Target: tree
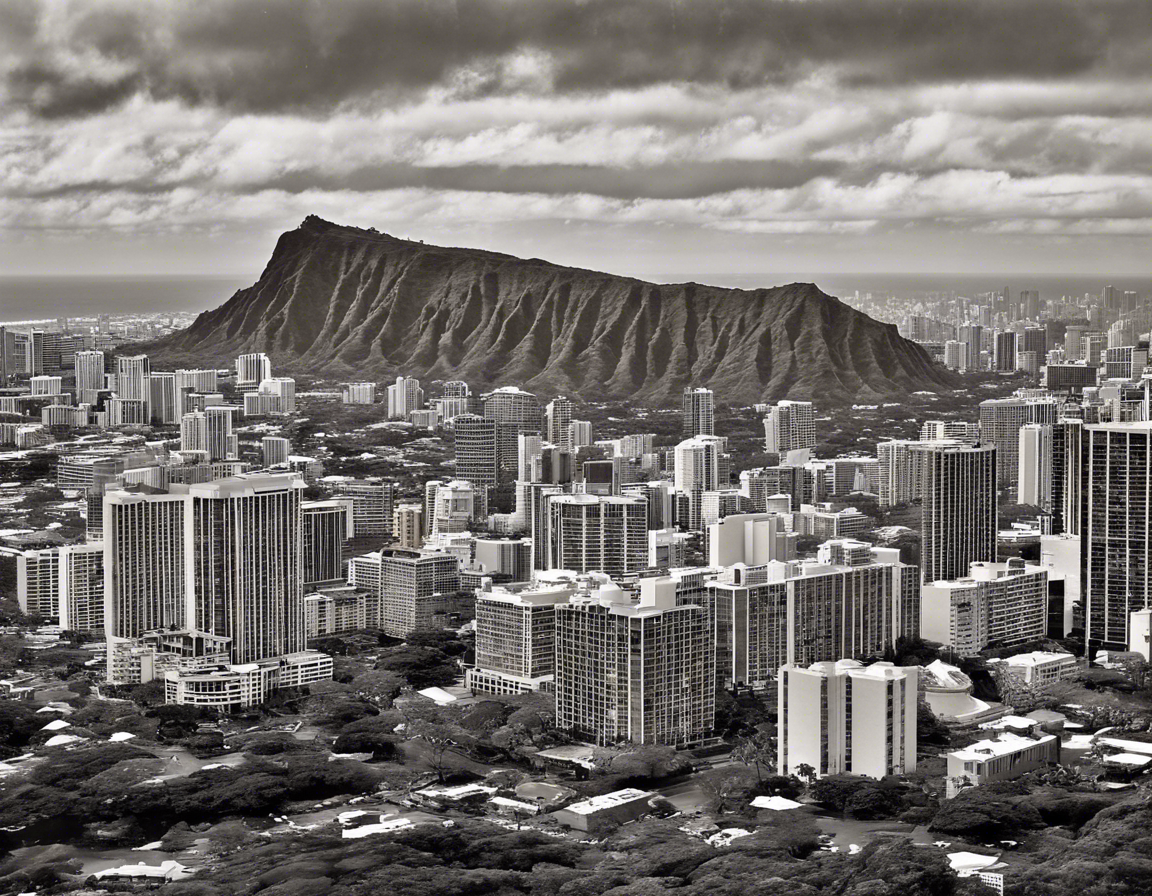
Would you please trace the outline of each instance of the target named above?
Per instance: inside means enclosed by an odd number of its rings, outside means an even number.
[[[769,732],[768,725],[759,725],[753,734],[739,738],[731,753],[732,758],[755,770],[758,782],[763,783],[763,772],[775,770],[778,762],[776,740]]]
[[[806,763],[800,763],[795,770],[795,774],[802,779],[807,781],[810,786],[816,780],[817,776],[816,770],[810,765]]]

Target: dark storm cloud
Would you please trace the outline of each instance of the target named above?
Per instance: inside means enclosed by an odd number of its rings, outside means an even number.
[[[228,0],[167,4],[133,2],[61,4],[18,2],[0,5],[0,28],[8,34],[4,82],[9,102],[45,117],[65,117],[101,111],[137,91],[240,111],[320,110],[381,91],[402,93],[448,82],[464,68],[471,73],[452,87],[482,95],[523,87],[498,60],[519,51],[541,52],[550,60],[553,88],[560,92],[637,87],[674,80],[741,87],[788,82],[829,64],[846,84],[879,85],[978,79],[1074,77],[1094,73],[1124,76],[1145,72],[1152,39],[1152,20],[1146,0],[715,0],[414,0],[323,2]]]
[[[763,189],[787,189],[801,186],[816,177],[833,175],[844,166],[830,162],[747,162],[726,160],[720,162],[655,165],[640,169],[615,168],[601,165],[563,165],[553,164],[504,166],[472,164],[449,167],[424,167],[401,163],[370,165],[336,175],[312,169],[248,183],[236,192],[253,193],[269,189],[298,193],[309,190],[350,190],[360,192],[413,188],[439,190],[562,193],[586,193],[615,198],[691,199],[742,188]],[[141,194],[157,194],[182,186],[204,186],[207,178],[159,183],[150,179],[122,181],[80,181],[58,186],[9,191],[12,196],[47,198],[115,189]]]

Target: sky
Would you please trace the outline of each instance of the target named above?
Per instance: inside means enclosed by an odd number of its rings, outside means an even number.
[[[1152,19],[1147,0],[290,0],[107,1],[5,0],[0,5],[0,275],[259,274],[279,234],[311,215],[438,244],[475,246],[647,278],[785,272],[998,272],[1110,275],[1147,273],[1152,251]]]

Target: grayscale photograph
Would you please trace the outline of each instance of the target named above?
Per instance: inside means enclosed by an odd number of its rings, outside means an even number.
[[[1152,895],[1152,12],[1148,0],[0,0],[0,894],[31,896],[1131,896]]]

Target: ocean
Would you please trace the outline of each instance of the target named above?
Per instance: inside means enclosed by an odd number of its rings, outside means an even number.
[[[61,317],[93,317],[99,314],[122,315],[179,312],[198,312],[216,307],[224,302],[237,290],[252,284],[258,277],[197,276],[193,277],[8,277],[0,276],[0,322],[49,320]]]

